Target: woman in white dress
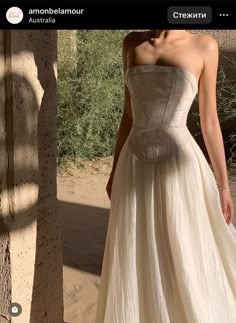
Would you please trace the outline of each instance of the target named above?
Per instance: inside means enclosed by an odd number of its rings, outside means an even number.
[[[205,34],[192,34],[184,30],[151,30],[129,33],[123,40],[123,57],[125,84],[125,101],[116,146],[112,170],[107,186],[107,191],[111,204],[97,308],[96,323],[236,323],[236,231],[232,223],[234,212],[228,179],[222,135],[217,114],[216,97],[216,85],[218,62],[218,46],[216,40]],[[201,128],[208,153],[214,170],[215,177],[200,148],[188,130],[186,123],[189,110],[196,94],[198,95]]]

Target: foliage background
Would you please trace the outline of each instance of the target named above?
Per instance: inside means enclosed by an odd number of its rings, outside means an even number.
[[[58,141],[58,164],[71,160],[75,161],[109,156],[113,154],[119,124],[124,102],[123,93],[124,89],[123,80],[122,51],[122,41],[124,37],[129,31],[92,30],[82,30],[75,33],[75,41],[74,46],[71,50],[71,45],[72,39],[67,38],[65,33],[59,33],[58,42],[58,94],[59,98],[57,128],[58,127],[57,139]]]

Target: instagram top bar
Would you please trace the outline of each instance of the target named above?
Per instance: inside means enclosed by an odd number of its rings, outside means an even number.
[[[2,2],[0,12],[0,27],[3,29],[136,29],[148,28],[153,29],[161,27],[173,29],[179,28],[204,29],[235,29],[236,25],[236,21],[234,17],[236,10],[236,4],[232,2],[205,2],[203,3],[199,2],[186,5],[186,2],[180,4],[175,2],[138,2],[134,3],[130,2],[68,2],[23,2],[14,1],[14,5],[9,2]]]

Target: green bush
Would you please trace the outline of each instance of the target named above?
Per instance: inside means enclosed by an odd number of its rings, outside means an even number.
[[[58,128],[57,138],[58,142],[58,164],[70,160],[74,161],[109,156],[113,154],[118,129],[124,102],[124,88],[122,54],[122,40],[129,31],[109,30],[84,30],[76,32],[74,36],[76,40],[75,49],[75,53],[69,50],[68,38],[63,33],[59,33],[58,42],[58,94],[59,98],[57,126]]]

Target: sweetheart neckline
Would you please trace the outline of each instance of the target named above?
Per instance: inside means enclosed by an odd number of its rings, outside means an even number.
[[[130,70],[139,68],[140,67],[142,69],[146,67],[152,68],[151,67],[155,68],[168,69],[176,69],[181,71],[187,73],[192,76],[195,81],[195,82],[198,88],[198,83],[199,81],[193,73],[187,69],[181,67],[175,66],[158,65],[150,64],[145,64],[143,65],[137,65],[128,67],[125,72],[125,78]]]

